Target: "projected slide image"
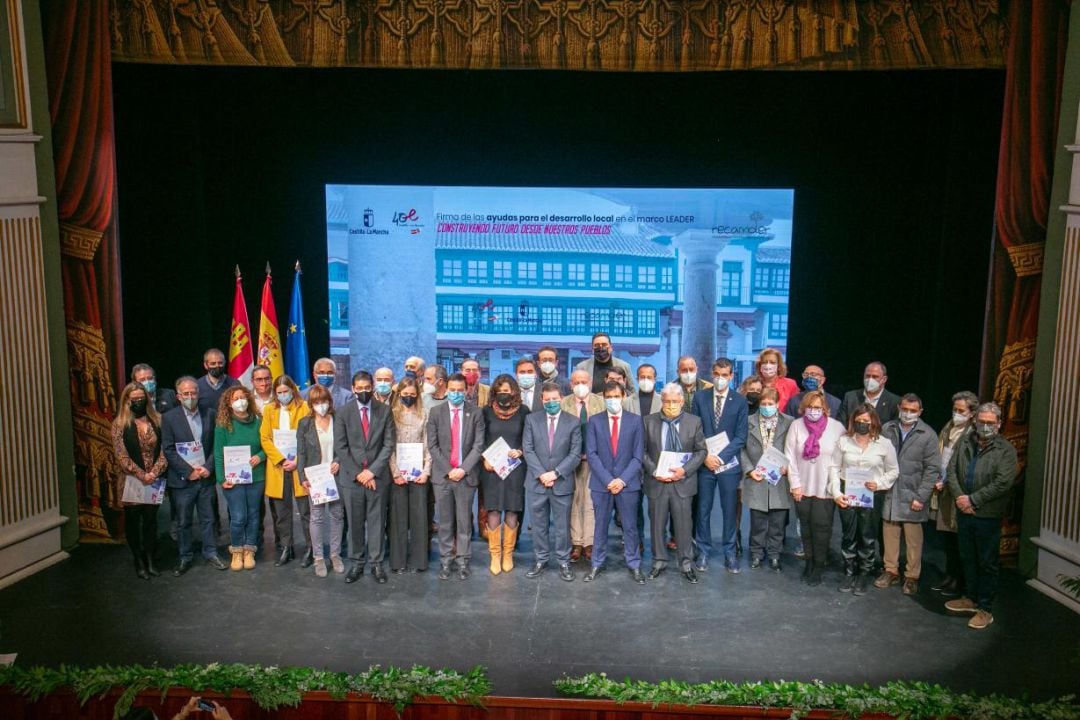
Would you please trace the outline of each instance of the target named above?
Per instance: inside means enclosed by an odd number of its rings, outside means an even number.
[[[740,376],[745,376],[758,351],[767,345],[786,351],[793,189],[526,188],[326,185],[326,208],[331,350],[343,373],[386,365],[399,372],[404,358],[415,354],[455,370],[465,358],[477,358],[487,379],[512,370],[514,361],[548,344],[558,349],[561,376],[591,353],[591,338],[595,332],[609,332],[616,355],[635,367],[646,362],[656,366],[660,380],[674,380],[678,356],[693,355],[707,378],[710,359],[720,355],[735,359]]]

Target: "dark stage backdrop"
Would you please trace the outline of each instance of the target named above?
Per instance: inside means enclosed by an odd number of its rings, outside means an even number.
[[[154,364],[161,383],[201,368],[201,351],[212,344],[226,350],[236,263],[244,273],[249,314],[256,326],[264,263],[274,266],[278,315],[285,326],[294,259],[302,261],[309,354],[316,358],[328,349],[324,183],[692,187],[795,187],[788,362],[796,376],[807,361],[824,365],[834,394],[859,384],[864,363],[879,358],[889,364],[890,390],[919,392],[929,404],[927,419],[939,426],[947,417],[951,392],[978,388],[1004,76],[1002,71],[661,74],[358,70],[278,70],[113,65],[126,359]],[[407,288],[410,261],[387,246],[384,261],[369,272],[397,274]]]

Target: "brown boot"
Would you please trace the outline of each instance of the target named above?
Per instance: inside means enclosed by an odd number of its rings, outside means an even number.
[[[584,548],[584,556],[587,561],[591,562],[593,553],[593,545],[589,545]]]
[[[254,557],[257,548],[253,546],[243,546],[243,568],[246,570],[250,570],[254,569],[256,563]]]
[[[518,534],[519,530],[517,527],[512,528],[505,526],[503,527],[502,550],[502,572],[508,572],[512,571],[514,566],[513,559],[513,552]]]
[[[490,572],[494,575],[499,575],[502,571],[502,537],[500,531],[504,527],[500,525],[495,528],[487,530],[486,535],[488,541],[490,556]]]
[[[571,552],[570,559],[571,562],[577,562],[581,559],[583,551],[583,546],[579,545],[574,545]]]
[[[243,569],[243,553],[244,551],[242,547],[230,546],[229,549],[231,556],[231,560],[230,569],[234,571],[239,571]]]

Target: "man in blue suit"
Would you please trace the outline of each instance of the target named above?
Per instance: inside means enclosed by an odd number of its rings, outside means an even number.
[[[644,448],[644,427],[640,416],[623,412],[623,399],[626,391],[621,384],[610,380],[604,387],[605,412],[589,418],[586,436],[586,450],[590,473],[589,488],[594,507],[595,521],[592,567],[583,580],[590,583],[600,573],[606,557],[607,535],[613,508],[617,507],[622,518],[635,518],[642,487],[642,472]],[[639,532],[635,522],[623,522],[624,554],[627,566],[635,582],[643,585],[646,579],[640,568],[641,560]]]
[[[717,358],[712,366],[713,388],[696,392],[693,398],[692,413],[701,419],[705,437],[709,438],[722,432],[726,433],[729,443],[718,455],[708,455],[698,475],[698,490],[694,522],[694,538],[698,554],[695,570],[702,572],[707,570],[709,552],[712,548],[711,516],[715,492],[719,493],[723,519],[722,549],[725,569],[734,575],[740,571],[736,555],[736,543],[738,490],[741,480],[739,456],[746,442],[748,430],[748,403],[733,387],[733,362],[726,358]]]

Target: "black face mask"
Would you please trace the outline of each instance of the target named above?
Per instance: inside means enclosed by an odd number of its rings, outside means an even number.
[[[760,400],[761,395],[762,394],[758,393],[751,392],[746,394],[746,398],[749,404],[753,407],[757,407]]]
[[[146,415],[147,409],[147,401],[144,399],[140,400],[133,400],[129,402],[129,407],[131,411],[136,418],[140,418]]]
[[[215,379],[218,379],[224,376],[225,372],[225,367],[213,367],[208,369],[208,374]]]
[[[607,362],[610,358],[610,349],[594,349],[594,357],[596,361],[603,363]]]
[[[369,390],[364,391],[357,391],[353,393],[360,404],[365,405],[369,404],[373,396],[373,392]]]
[[[416,402],[417,398],[414,396],[399,396],[400,401],[404,407],[411,408]]]
[[[856,434],[861,435],[866,435],[870,433],[871,428],[871,424],[868,422],[855,422],[854,425],[854,430]]]
[[[513,401],[513,395],[510,393],[496,393],[496,401],[499,406],[503,408],[507,408],[510,407]]]

